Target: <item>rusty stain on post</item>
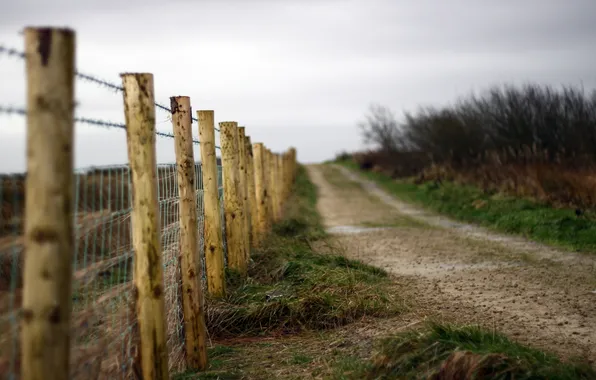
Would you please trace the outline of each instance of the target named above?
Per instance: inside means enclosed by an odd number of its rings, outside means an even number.
[[[124,91],[124,107],[126,123],[127,145],[132,188],[132,209],[131,213],[132,229],[132,244],[135,255],[134,266],[134,291],[140,338],[140,354],[143,379],[160,380],[169,378],[165,306],[164,301],[164,286],[157,186],[156,159],[154,87],[152,74],[144,73],[126,73],[121,75]]]

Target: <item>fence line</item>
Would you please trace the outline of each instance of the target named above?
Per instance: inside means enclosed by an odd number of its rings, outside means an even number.
[[[97,77],[89,74],[81,73],[75,70],[75,75],[78,79],[92,83],[94,83],[102,87],[113,90],[116,92],[123,92],[124,88],[121,86],[103,79]],[[12,57],[16,57],[25,60],[27,56],[25,52],[20,51],[14,48],[9,48],[3,45],[0,45],[0,55],[4,54]],[[157,108],[170,113],[172,112],[170,108],[160,103],[154,102],[154,104]],[[192,121],[197,122],[199,120],[191,115]],[[214,129],[219,132],[219,129]]]
[[[253,143],[236,121],[215,123],[214,110],[200,110],[192,117],[189,97],[171,97],[171,108],[153,101],[153,74],[122,74],[122,86],[74,71],[74,32],[66,29],[26,28],[26,53],[0,46],[0,53],[23,58],[27,65],[27,109],[0,106],[0,114],[13,114],[27,118],[28,159],[26,175],[0,175],[0,377],[10,379],[165,379],[173,372],[207,368],[204,292],[213,297],[225,297],[225,266],[245,276],[252,249],[261,246],[273,223],[268,187],[277,194],[276,219],[295,177],[296,157],[294,148],[281,155],[271,153],[262,143]],[[73,133],[76,123],[126,129],[129,165],[77,169],[73,167]],[[93,82],[123,94],[126,124],[74,117],[72,80],[76,78]],[[156,138],[174,138],[176,164],[156,164]],[[171,112],[174,134],[155,131],[155,109]],[[195,162],[191,145],[200,145],[201,163]],[[198,123],[200,141],[192,138],[193,121]],[[221,149],[215,144],[215,131],[220,131]],[[219,164],[215,149],[222,151]]]

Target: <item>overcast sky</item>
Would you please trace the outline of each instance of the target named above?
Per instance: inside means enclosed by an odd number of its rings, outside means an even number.
[[[502,83],[582,84],[586,89],[596,88],[596,0],[583,0],[220,0],[206,1],[22,0],[3,2],[0,14],[0,44],[23,49],[23,37],[19,34],[25,26],[69,26],[77,31],[77,69],[119,84],[121,72],[152,72],[155,77],[156,100],[167,105],[172,95],[190,95],[194,110],[214,109],[216,121],[234,120],[245,126],[254,143],[260,141],[278,152],[294,145],[302,162],[317,162],[333,157],[336,152],[363,148],[357,126],[372,101],[388,106],[399,115],[420,105],[445,104],[464,94]],[[77,125],[76,167],[127,162],[125,132]],[[121,94],[79,80],[76,87],[77,115],[119,122],[124,120]],[[0,172],[22,171],[25,167],[24,119],[17,116],[0,115]],[[24,64],[20,60],[0,55],[0,105],[25,106]],[[158,162],[174,161],[173,140],[158,139]],[[172,131],[167,113],[157,111],[158,130]]]

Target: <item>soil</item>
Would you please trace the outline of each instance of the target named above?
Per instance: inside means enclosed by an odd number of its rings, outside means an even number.
[[[333,236],[330,243],[348,256],[385,269],[403,282],[410,284],[419,319],[438,318],[461,323],[474,323],[503,332],[517,341],[555,353],[564,358],[578,357],[596,363],[596,255],[582,254],[562,251],[516,237],[500,235],[478,227],[452,221],[402,202],[359,175],[343,167],[332,165],[313,165],[308,167],[309,175],[319,190],[318,208],[327,229]]]

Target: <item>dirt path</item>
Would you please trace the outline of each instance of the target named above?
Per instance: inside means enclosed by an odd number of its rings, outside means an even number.
[[[348,256],[382,267],[401,278],[411,280],[413,292],[422,314],[443,317],[461,322],[479,323],[489,328],[494,327],[519,341],[556,352],[564,357],[579,356],[594,362],[596,358],[596,257],[559,251],[518,238],[498,235],[479,228],[455,222],[423,211],[399,201],[368,181],[342,167],[324,165],[308,166],[310,177],[319,189],[318,207],[328,231],[336,235],[335,241]]]

